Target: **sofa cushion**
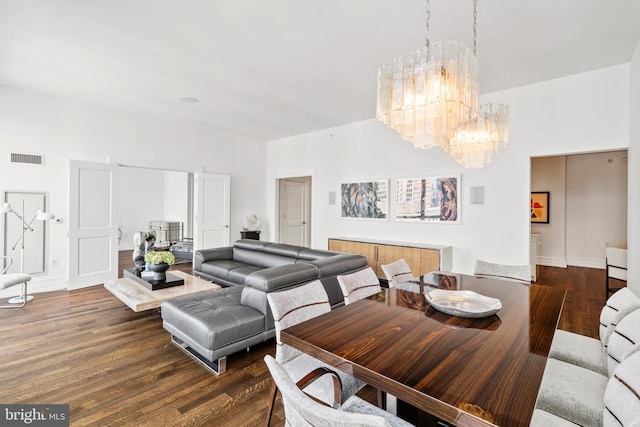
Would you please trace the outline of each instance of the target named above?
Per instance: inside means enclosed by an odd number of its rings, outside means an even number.
[[[296,258],[289,257],[261,251],[257,251],[234,247],[233,254],[233,259],[236,261],[251,265],[254,265],[266,268],[292,264],[296,262]]]
[[[233,245],[234,248],[239,248],[251,250],[256,251],[264,252],[264,248],[269,245],[273,243],[268,242],[251,239],[242,239],[234,242]]]
[[[204,348],[213,350],[264,332],[265,328],[264,324],[265,319],[262,313],[250,307],[240,305],[240,296],[243,287],[239,286],[225,289],[226,292],[220,291],[213,291],[171,300],[163,302],[161,306],[163,321],[171,324]]]
[[[341,253],[332,251],[303,248],[299,252],[298,256],[299,260],[312,261],[331,257],[342,254]]]
[[[264,247],[265,252],[297,259],[300,251],[303,247],[284,244],[271,244]]]
[[[263,269],[262,267],[256,266],[247,266],[245,267],[241,267],[230,270],[228,276],[230,281],[234,283],[240,284],[244,284],[248,275],[255,272]]]
[[[230,281],[230,272],[239,268],[239,275],[246,271],[248,275],[248,269],[256,268],[256,266],[232,260],[218,260],[214,262],[203,263],[200,271],[205,274],[219,278],[226,281]],[[244,283],[244,279],[237,283],[241,284]]]
[[[318,277],[318,268],[310,263],[298,263],[296,264],[287,265],[276,267],[263,269],[252,273],[247,276],[245,283],[255,289],[267,292],[313,280]]]
[[[308,262],[318,268],[318,278],[336,276],[343,273],[355,271],[366,267],[367,261],[365,257],[357,255],[347,254],[341,254],[333,256]]]

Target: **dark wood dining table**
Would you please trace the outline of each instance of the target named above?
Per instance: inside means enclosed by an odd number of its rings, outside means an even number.
[[[566,291],[558,288],[457,274],[430,273],[403,284],[283,330],[280,335],[283,342],[360,379],[441,420],[457,426],[481,426],[492,425],[512,427],[529,425],[553,336],[561,313]],[[434,309],[426,300],[425,293],[437,288],[451,290],[471,290],[481,295],[499,299],[502,307],[496,314],[482,318],[457,317]]]

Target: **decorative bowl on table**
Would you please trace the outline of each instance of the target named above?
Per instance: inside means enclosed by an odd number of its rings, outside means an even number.
[[[488,297],[469,290],[461,290],[457,291],[434,289],[426,294],[427,302],[435,309],[444,313],[460,317],[473,318],[482,318],[491,316],[498,312],[502,307],[500,299]]]

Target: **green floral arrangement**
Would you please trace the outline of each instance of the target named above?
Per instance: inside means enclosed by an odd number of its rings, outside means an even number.
[[[169,265],[175,264],[175,256],[169,251],[149,251],[145,256],[144,260],[148,263],[155,265],[163,263],[167,263]]]

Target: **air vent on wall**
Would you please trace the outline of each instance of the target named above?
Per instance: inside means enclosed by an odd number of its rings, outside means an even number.
[[[37,165],[44,165],[44,155],[37,154],[33,154],[17,153],[12,152],[10,155],[10,163],[32,164]]]

